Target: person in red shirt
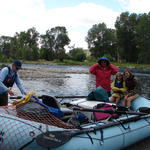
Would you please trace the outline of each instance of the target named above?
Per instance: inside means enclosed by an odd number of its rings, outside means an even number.
[[[96,88],[100,86],[106,90],[108,94],[108,96],[111,96],[111,75],[115,75],[118,71],[118,69],[115,65],[111,64],[110,63],[110,62],[107,57],[102,57],[98,60],[98,64],[93,64],[95,65],[91,66],[89,72],[94,75],[96,76]]]

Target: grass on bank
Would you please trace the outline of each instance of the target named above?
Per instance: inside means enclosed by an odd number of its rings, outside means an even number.
[[[94,61],[88,61],[82,62],[70,60],[65,60],[62,62],[58,60],[51,61],[39,60],[37,61],[23,61],[23,64],[37,64],[52,65],[77,65],[82,66],[82,65],[86,66],[90,66],[98,62]],[[119,67],[123,67],[136,68],[150,68],[150,64],[139,64],[125,63],[111,62],[113,64]],[[2,63],[5,64],[9,64],[7,63]]]
[[[78,65],[82,66],[82,65],[86,66],[90,66],[98,62],[94,61],[88,61],[82,62],[70,60],[65,60],[62,62],[58,60],[50,61],[40,60],[38,61],[24,61],[24,63],[29,64],[43,64],[58,65]],[[119,67],[139,68],[150,68],[150,64],[139,64],[125,63],[111,62],[113,64]]]

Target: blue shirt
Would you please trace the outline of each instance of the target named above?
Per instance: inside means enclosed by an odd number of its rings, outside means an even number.
[[[4,67],[0,72],[0,94],[4,94],[3,93],[8,91],[10,89],[6,87],[3,83],[3,82],[7,76],[9,72],[9,71],[8,67]],[[15,82],[17,86],[22,94],[26,94],[26,91],[24,87],[23,86],[23,85],[20,80],[18,73],[17,74],[17,75],[15,79]],[[16,73],[12,71],[12,68],[10,71],[10,75],[12,75],[12,76]]]

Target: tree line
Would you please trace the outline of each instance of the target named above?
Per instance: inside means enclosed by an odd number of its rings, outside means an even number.
[[[141,63],[145,63],[150,64],[150,54],[150,13],[139,14],[126,12],[122,12],[117,18],[115,24],[115,29],[111,29],[107,27],[105,23],[101,23],[93,25],[89,30],[85,39],[88,45],[88,49],[92,52],[90,57],[96,59],[103,55],[107,56],[110,60],[120,62]],[[19,33],[15,33],[14,37],[6,36],[0,36],[0,61],[4,61],[13,59],[32,60],[44,59],[50,61],[57,59],[61,60],[68,59],[80,61],[84,61],[86,58],[83,48],[70,47],[70,52],[66,53],[65,47],[70,44],[70,39],[67,31],[65,27],[61,26],[57,26],[46,31],[46,33],[41,35],[34,27],[27,30],[28,31],[23,31]]]
[[[93,26],[88,32],[88,34],[86,38],[87,43],[88,41],[88,46],[91,52],[91,55],[95,57],[105,55],[107,56],[112,60],[120,62],[120,61],[134,63],[145,63],[149,64],[150,62],[150,13],[146,14],[147,13],[141,14],[137,14],[135,13],[129,14],[129,12],[124,12],[118,17],[117,18],[115,24],[115,29],[108,29],[105,24],[106,23],[102,23],[94,25]]]

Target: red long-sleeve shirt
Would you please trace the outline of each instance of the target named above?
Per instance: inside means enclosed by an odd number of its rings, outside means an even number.
[[[91,66],[89,72],[95,75],[96,77],[96,87],[100,86],[104,88],[106,91],[110,91],[111,89],[111,75],[115,75],[118,71],[118,68],[112,64],[111,64],[104,69],[98,64],[93,64],[95,65]]]

